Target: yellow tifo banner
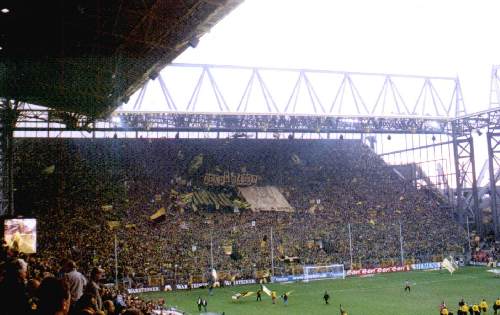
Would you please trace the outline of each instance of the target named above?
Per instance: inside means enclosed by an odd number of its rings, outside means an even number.
[[[107,223],[110,229],[113,229],[118,227],[122,224],[121,223],[120,221],[107,221]]]
[[[155,220],[161,217],[166,215],[166,211],[164,207],[161,208],[152,215],[150,216],[150,220]]]
[[[55,169],[55,165],[51,165],[47,167],[41,172],[44,174],[49,175],[54,173]]]

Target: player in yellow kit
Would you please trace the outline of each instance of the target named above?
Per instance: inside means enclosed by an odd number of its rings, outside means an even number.
[[[440,315],[449,315],[449,312],[446,306],[444,306],[440,311]]]
[[[498,310],[500,310],[500,296],[495,302],[494,307],[493,305],[494,313],[496,315],[498,314]]]
[[[476,303],[475,302],[472,306],[472,309],[473,315],[480,315],[480,308],[478,304]]]
[[[461,313],[459,314],[465,315],[469,315],[467,314],[469,311],[469,305],[468,307],[467,303],[464,303],[460,308]]]
[[[482,299],[482,300],[479,305],[480,308],[483,313],[487,313],[488,309],[488,305],[486,301],[484,300],[486,299]]]

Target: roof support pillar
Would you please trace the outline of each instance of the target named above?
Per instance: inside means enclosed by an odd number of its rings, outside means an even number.
[[[14,207],[13,170],[14,159],[13,156],[13,149],[14,145],[13,136],[14,129],[18,118],[18,112],[17,110],[19,103],[18,101],[6,100],[0,100],[0,190],[0,215],[6,215],[15,216],[15,211]]]
[[[482,236],[484,233],[482,215],[482,211],[479,207],[479,202],[476,175],[474,153],[474,146],[472,136],[470,133],[460,136],[454,131],[453,138],[453,147],[456,178],[456,201],[455,205],[459,223],[462,225],[466,225],[466,217],[471,216],[474,218],[477,233]]]
[[[490,199],[492,215],[493,230],[496,239],[500,241],[500,227],[499,208],[500,197],[498,183],[500,179],[500,133],[494,133],[488,132],[487,135],[488,155],[489,163],[490,191]]]

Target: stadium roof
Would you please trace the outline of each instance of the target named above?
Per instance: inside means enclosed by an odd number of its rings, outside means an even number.
[[[76,112],[93,117],[105,116],[125,101],[150,78],[156,77],[160,70],[190,46],[196,46],[198,39],[243,0],[121,0],[107,1],[93,0],[89,1],[77,0],[59,1],[11,0],[4,3],[0,9],[0,97],[41,105],[64,111]]]

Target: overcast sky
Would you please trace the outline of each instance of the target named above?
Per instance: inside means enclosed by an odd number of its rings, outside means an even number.
[[[197,48],[190,48],[177,58],[175,62],[328,69],[335,70],[446,76],[459,76],[468,112],[486,109],[489,103],[491,65],[500,63],[499,19],[500,1],[486,0],[477,1],[463,0],[351,0],[347,1],[325,0],[246,0],[202,38]]]

